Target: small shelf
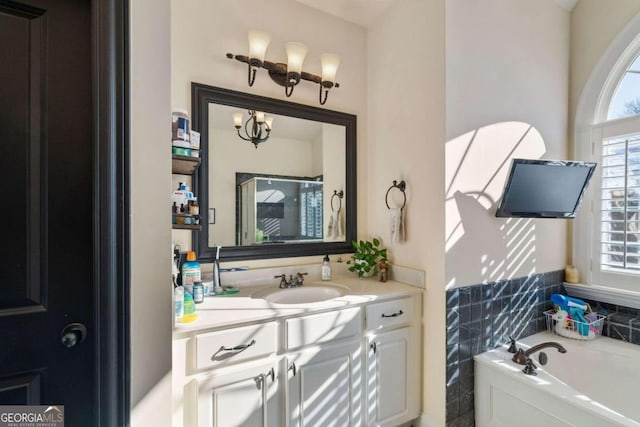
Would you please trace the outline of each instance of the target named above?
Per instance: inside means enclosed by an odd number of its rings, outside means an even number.
[[[189,225],[183,224],[172,224],[172,228],[174,229],[191,230],[201,230],[202,228],[203,227],[199,224],[191,225],[190,223]]]
[[[192,175],[199,166],[201,162],[200,157],[194,157],[172,154],[172,173],[177,174],[188,175]]]

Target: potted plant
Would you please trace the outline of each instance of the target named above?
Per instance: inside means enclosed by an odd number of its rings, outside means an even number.
[[[387,250],[380,247],[381,241],[375,237],[370,241],[365,241],[361,240],[358,242],[352,241],[354,252],[347,264],[353,264],[347,269],[350,271],[355,273],[360,277],[369,277],[377,274],[380,262],[387,262]]]

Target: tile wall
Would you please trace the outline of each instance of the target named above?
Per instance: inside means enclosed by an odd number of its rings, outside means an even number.
[[[609,337],[640,345],[640,310],[623,306],[612,304],[599,302],[591,300],[584,300],[590,303],[592,310],[602,314],[607,315],[603,328],[602,334]]]
[[[519,339],[547,329],[543,312],[551,308],[550,295],[554,293],[565,293],[563,285],[564,271],[559,270],[520,278],[458,288],[447,291],[447,356],[446,413],[447,427],[472,427],[474,423],[474,387],[473,356],[508,343],[510,336]],[[590,304],[593,310],[607,316],[602,332],[604,336],[640,345],[640,310],[623,306],[590,300],[584,300]]]
[[[519,278],[458,288],[447,291],[447,351],[446,418],[448,427],[472,427],[474,423],[474,387],[473,356],[507,343],[509,335],[519,339],[547,329],[543,312],[551,308],[550,295],[554,293],[564,293],[563,283],[564,271],[558,270]]]

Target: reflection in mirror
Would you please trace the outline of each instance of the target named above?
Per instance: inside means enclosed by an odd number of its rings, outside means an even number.
[[[200,260],[212,259],[215,246],[222,246],[221,259],[228,260],[270,258],[351,252],[351,242],[356,235],[356,117],[349,114],[192,83],[192,108],[193,128],[201,133],[202,164],[195,175],[194,189],[199,198],[203,224],[207,224],[201,232],[194,232],[194,241]]]
[[[237,214],[239,226],[236,243],[240,245],[255,244],[269,244],[293,242],[317,241],[323,239],[323,214],[322,210],[323,190],[323,183],[319,181],[309,181],[298,179],[283,179],[254,177],[241,183],[239,192]]]
[[[234,114],[243,113],[239,108],[211,103],[209,110],[209,208],[215,208],[216,224],[209,224],[209,246],[224,246],[332,241],[345,241],[344,234],[333,233],[331,205],[322,201],[330,201],[333,191],[345,191],[345,127],[338,125],[273,114],[269,114],[273,128],[267,140],[255,146],[238,136],[233,119]],[[346,207],[343,205],[334,221],[343,221]]]

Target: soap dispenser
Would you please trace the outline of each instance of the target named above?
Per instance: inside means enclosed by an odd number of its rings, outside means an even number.
[[[329,256],[325,255],[323,259],[323,261],[321,269],[321,278],[324,282],[325,281],[331,280],[331,270]]]

